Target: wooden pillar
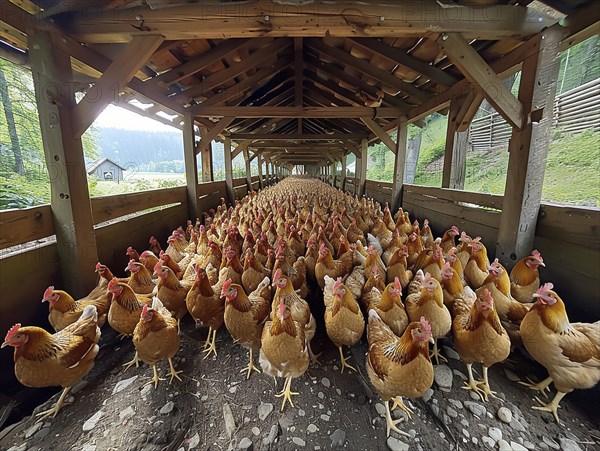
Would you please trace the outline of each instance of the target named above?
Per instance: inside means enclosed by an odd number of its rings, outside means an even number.
[[[258,170],[259,184],[260,189],[262,189],[264,188],[264,184],[262,172],[262,158],[259,154],[257,157]]]
[[[266,185],[269,186],[270,184],[270,176],[269,167],[269,163],[266,159],[265,162],[265,167]]]
[[[341,183],[341,188],[344,192],[345,187],[347,172],[347,155],[343,155],[342,158],[342,164]]]
[[[94,270],[98,257],[92,212],[89,196],[86,170],[81,139],[75,137],[73,112],[76,102],[72,86],[71,62],[69,56],[52,46],[49,32],[34,30],[29,35],[28,44],[45,157],[50,176],[51,192],[51,203],[63,286],[75,299],[86,295],[96,283],[96,275]]]
[[[213,181],[212,152],[212,142],[205,146],[201,146],[201,151],[202,177],[202,182],[208,182]]]
[[[250,160],[249,156],[249,152],[247,148],[243,149],[243,154],[245,162],[246,180],[248,188],[248,192],[252,191],[251,168]]]
[[[469,129],[460,132],[459,131],[455,132],[454,139],[452,163],[450,177],[449,188],[462,190],[464,189],[466,173],[466,161],[469,139]]]
[[[422,138],[422,131],[417,136],[413,138],[408,140],[407,149],[407,154],[405,164],[404,180],[404,184],[413,184],[415,179],[421,144]]]
[[[406,161],[407,148],[408,126],[406,120],[399,123],[397,130],[397,136],[395,154],[392,194],[390,201],[390,208],[393,213],[402,205],[402,190],[404,182],[404,177]]]
[[[553,111],[560,62],[559,55],[562,33],[552,27],[540,33],[540,41],[539,52],[529,56],[523,63],[518,99],[523,104],[526,125],[520,130],[513,128],[512,136],[509,143],[509,158],[503,204],[500,222],[496,255],[505,266],[512,267],[516,261],[530,253],[533,245],[540,205]]]
[[[226,189],[228,200],[232,205],[235,201],[235,196],[233,188],[233,180],[232,159],[231,142],[229,137],[225,137],[224,142],[224,155],[225,175]]]
[[[185,113],[183,120],[183,137],[184,159],[186,176],[186,180],[188,203],[188,212],[189,218],[193,220],[199,216],[198,203],[199,194],[198,191],[198,181],[197,158],[195,146],[194,117],[189,113]]]
[[[453,163],[456,130],[458,126],[457,122],[460,105],[456,99],[452,99],[450,105],[448,116],[447,127],[443,165],[442,182],[441,186],[444,188],[449,188]]]
[[[360,161],[360,169],[357,169],[358,185],[358,196],[361,197],[364,195],[365,190],[366,174],[367,170],[368,148],[368,141],[365,139],[361,140],[360,151],[361,156]],[[358,158],[357,161],[358,164]]]

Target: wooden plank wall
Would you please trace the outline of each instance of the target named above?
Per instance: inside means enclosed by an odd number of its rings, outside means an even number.
[[[54,227],[51,206],[49,204],[40,206],[22,209],[11,209],[0,212],[0,250],[53,235],[54,235]]]
[[[365,195],[379,202],[383,205],[391,200],[392,187],[393,187],[392,183],[380,182],[381,181],[365,180]]]

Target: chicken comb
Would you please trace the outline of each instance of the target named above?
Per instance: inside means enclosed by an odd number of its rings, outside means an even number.
[[[228,278],[223,284],[222,289],[222,293],[223,293],[229,289],[232,284],[233,283],[231,278]]]
[[[18,333],[19,329],[21,328],[21,324],[19,323],[17,323],[10,328],[5,337],[5,341],[7,341],[11,339],[14,335]]]
[[[490,265],[490,267],[497,271],[502,271],[502,267],[499,262],[499,260],[497,257]]]
[[[429,224],[429,223],[428,219],[424,219],[423,226],[423,228],[428,226]]]
[[[442,268],[442,271],[447,271],[451,269],[451,266],[450,261],[446,261]]]
[[[490,291],[486,288],[485,288],[483,292],[483,296],[482,296],[485,301],[493,304],[493,297]]]
[[[149,240],[150,245],[151,244],[157,241],[157,239],[153,236],[151,236]]]
[[[461,242],[467,242],[467,243],[471,241],[471,238],[465,231],[461,232],[459,240]]]
[[[537,250],[533,250],[531,254],[532,256],[541,262],[543,262],[543,259],[539,251]]]
[[[415,241],[417,238],[417,234],[414,232],[412,232],[409,237],[410,242],[411,241]]]
[[[457,235],[460,234],[460,231],[457,226],[453,225],[452,227],[451,225],[451,230],[453,230]]]
[[[108,289],[111,290],[118,284],[118,279],[113,277],[109,282],[108,285]]]
[[[405,254],[403,255],[408,256],[408,249],[407,245],[403,245],[401,249],[402,254]]]
[[[133,251],[133,250],[132,246],[128,246],[126,251],[126,255],[127,255]]]
[[[554,286],[551,282],[548,282],[540,287],[537,291],[537,294],[543,295],[547,295],[550,294],[550,291],[553,290]]]
[[[50,286],[44,291],[43,298],[44,300],[48,299],[53,294],[54,286]]]
[[[142,308],[141,317],[143,317],[147,315],[148,311],[149,310],[148,305],[144,304]]]
[[[394,280],[394,284],[396,288],[398,291],[402,291],[402,287],[398,277],[395,277]]]
[[[433,280],[433,278],[432,276],[428,271],[424,276],[422,280],[423,285],[424,284],[432,280]]]
[[[340,285],[342,285],[343,281],[342,277],[338,277],[335,281],[333,285],[333,289],[334,293],[338,288],[339,290]]]
[[[420,321],[420,323],[424,331],[425,332],[429,334],[433,333],[432,332],[432,329],[430,324],[424,316],[421,316]]]
[[[277,280],[282,277],[283,274],[281,268],[278,268],[275,272],[274,277],[273,275],[273,280]]]
[[[481,240],[481,237],[476,237],[471,240],[471,245],[475,244],[479,244]]]
[[[205,227],[204,225],[200,225],[199,228],[199,230],[201,234],[205,232]]]
[[[320,242],[319,249],[319,251],[326,249],[325,243],[324,242]]]
[[[159,260],[155,265],[153,269],[154,271],[158,271],[162,269],[163,265],[161,261]]]
[[[96,271],[98,271],[102,268],[102,264],[99,262],[97,262],[95,268]]]

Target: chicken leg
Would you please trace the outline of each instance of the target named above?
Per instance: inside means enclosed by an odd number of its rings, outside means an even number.
[[[483,380],[478,382],[477,385],[482,391],[484,395],[482,395],[485,401],[488,401],[488,396],[490,396],[494,398],[499,399],[496,395],[497,392],[491,391],[490,386],[489,388],[488,371],[488,367],[486,367],[482,365],[483,371]]]
[[[483,396],[484,391],[478,385],[473,376],[472,368],[472,364],[466,364],[469,380],[462,388],[467,390],[471,390],[478,394],[482,400],[483,402],[484,398],[484,394]]]
[[[156,363],[152,365],[153,369],[153,374],[154,372],[153,378],[149,379],[151,380],[145,383],[144,386],[147,385],[154,383],[155,389],[157,388],[159,381],[164,380],[166,380],[164,378],[160,378],[158,374]]]
[[[437,340],[434,340],[434,347],[432,353],[430,354],[430,358],[435,356],[436,364],[439,365],[439,361],[440,359],[445,362],[449,362],[448,361],[444,356],[440,354],[437,344]]]
[[[283,397],[283,401],[281,409],[281,411],[283,411],[285,406],[286,401],[288,401],[293,408],[295,406],[294,405],[291,398],[292,395],[298,395],[299,393],[291,391],[291,388],[292,376],[288,376],[284,385],[284,389],[281,393],[274,395],[277,397]]]
[[[551,412],[554,416],[558,424],[560,424],[560,422],[558,414],[558,410],[559,404],[562,399],[567,393],[561,392],[559,390],[553,399],[550,403],[543,403],[539,398],[535,397],[535,398],[542,406],[532,406],[532,409],[542,411]]]
[[[254,365],[253,360],[253,349],[249,347],[249,362],[248,366],[239,371],[241,372],[240,373],[247,371],[247,380],[248,380],[253,370],[259,373],[261,373],[260,369],[259,369]]]
[[[176,371],[173,365],[172,360],[171,358],[168,358],[168,361],[170,369],[170,374],[171,378],[169,382],[170,385],[175,377],[176,378],[181,381],[183,380],[177,375],[183,373],[183,371]]]
[[[350,370],[354,370],[352,371],[357,372],[356,368],[347,363],[349,358],[345,358],[343,352],[342,346],[340,346],[339,349],[341,365],[341,372],[343,375],[344,368],[348,368]]]
[[[549,386],[552,382],[552,377],[548,377],[545,379],[535,384],[531,379],[527,378],[528,382],[518,381],[518,383],[525,386],[530,389],[536,391],[540,391],[547,399],[547,395],[545,392],[546,388],[550,392]]]
[[[217,330],[212,330],[212,338],[210,342],[210,346],[206,349],[203,351],[207,354],[204,357],[204,359],[208,358],[211,354],[212,353],[214,353],[216,357],[217,356],[216,345],[216,338]],[[209,334],[211,333],[211,329],[209,329]]]
[[[137,369],[138,366],[139,368],[139,360],[137,350],[134,357],[131,361],[130,361],[122,365],[123,366],[125,367],[124,371],[127,371],[131,366],[135,365]]]
[[[209,328],[206,340],[204,344],[204,348],[205,350],[210,347],[211,343],[212,331],[212,327],[209,327]],[[197,326],[198,328],[198,325]]]
[[[311,347],[310,342],[308,339],[306,342],[308,349],[310,357],[311,362],[313,365],[317,365],[319,362],[318,363],[318,358],[321,354],[322,353],[316,354],[314,354]]]
[[[64,389],[55,405],[51,409],[38,413],[37,416],[39,417],[35,422],[38,423],[49,417],[55,418],[58,413],[62,407],[66,398],[72,387],[66,387]]]
[[[409,434],[405,432],[402,431],[395,426],[399,423],[404,419],[402,418],[395,420],[392,419],[391,412],[389,406],[389,401],[385,401],[386,413],[386,429],[387,437],[389,437],[391,429],[398,433],[402,435],[409,436]]]
[[[409,419],[411,419],[414,413],[409,407],[405,405],[401,396],[396,396],[398,397],[393,398],[393,405],[391,409],[391,411],[392,411],[399,407],[402,410],[406,413]]]

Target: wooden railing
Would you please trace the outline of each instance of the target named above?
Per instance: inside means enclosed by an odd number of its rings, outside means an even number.
[[[392,193],[393,184],[391,183],[377,181],[371,180],[365,180],[365,195],[374,199],[382,204],[389,203],[391,199]]]

